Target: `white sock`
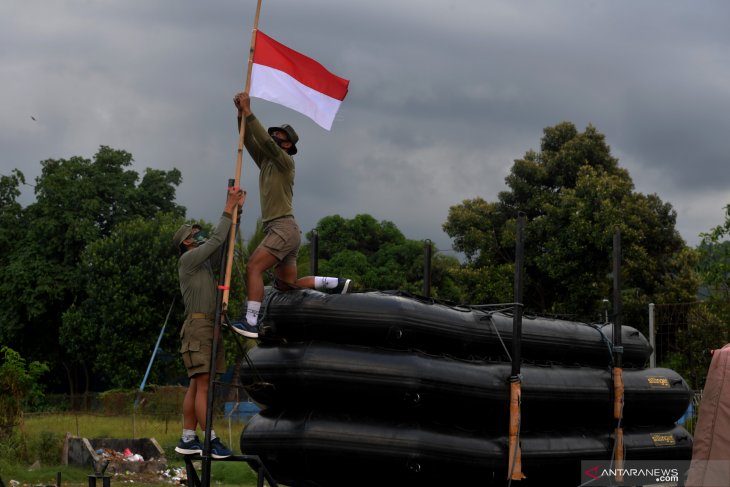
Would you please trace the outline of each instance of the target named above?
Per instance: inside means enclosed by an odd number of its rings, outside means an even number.
[[[212,429],[211,428],[210,435],[211,441],[215,439],[217,437],[214,430]]]
[[[195,430],[185,429],[183,429],[182,432],[182,437],[181,437],[183,442],[188,442],[192,441],[195,437],[196,435]]]
[[[314,285],[315,289],[321,291],[327,289],[332,289],[338,286],[339,280],[337,277],[327,277],[315,276],[314,281]]]
[[[256,326],[258,322],[258,318],[259,312],[261,306],[261,302],[253,301],[248,301],[248,304],[246,313],[246,317],[247,323],[253,326]]]

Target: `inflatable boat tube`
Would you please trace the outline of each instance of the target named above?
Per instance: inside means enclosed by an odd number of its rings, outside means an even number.
[[[292,486],[358,486],[505,485],[509,439],[504,435],[483,436],[464,429],[450,429],[432,425],[426,427],[415,422],[397,422],[373,419],[351,414],[333,414],[310,411],[277,412],[270,408],[256,415],[241,434],[240,445],[242,453],[259,456],[277,481]],[[573,482],[579,477],[581,460],[604,460],[612,458],[613,432],[609,430],[590,429],[569,431],[548,431],[521,435],[522,471],[532,483],[520,482],[520,485],[579,485]],[[624,429],[625,458],[635,460],[660,459],[664,460],[689,459],[692,451],[692,437],[680,426],[669,425],[662,427]]]
[[[504,360],[512,350],[512,316],[502,311],[489,310],[485,308],[450,306],[399,292],[373,292],[333,295],[307,289],[282,292],[269,289],[264,300],[261,342],[289,341],[323,341],[416,350],[448,354],[460,357],[477,357]],[[612,324],[597,325],[556,319],[524,316],[522,322],[522,356],[524,360],[557,362],[569,364],[604,365],[612,363]],[[652,351],[646,338],[635,328],[622,326],[623,362],[625,367],[643,367]]]
[[[319,343],[281,346],[259,346],[249,351],[250,364],[244,364],[240,370],[240,378],[250,397],[262,405],[284,407],[289,404],[320,406],[338,410],[401,413],[422,418],[452,418],[455,423],[473,428],[506,427],[509,413],[509,390],[510,364],[461,360],[421,353]],[[613,424],[613,388],[611,368],[522,365],[522,413],[523,429],[542,424]],[[655,368],[635,370],[624,369],[624,424],[643,424],[672,423],[686,412],[693,393],[680,375],[669,369]]]

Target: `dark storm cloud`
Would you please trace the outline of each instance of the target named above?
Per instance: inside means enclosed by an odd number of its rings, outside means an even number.
[[[259,27],[270,36],[318,60],[335,73],[351,80],[350,91],[329,133],[297,113],[261,100],[253,100],[254,111],[265,124],[293,123],[301,137],[295,198],[297,216],[305,232],[324,216],[337,213],[349,218],[363,212],[396,223],[409,239],[431,238],[443,249],[451,244],[441,230],[450,206],[477,195],[494,201],[514,160],[539,147],[544,127],[571,120],[580,130],[593,123],[633,177],[638,191],[657,194],[677,209],[679,231],[693,245],[698,233],[722,222],[722,207],[730,201],[730,186],[724,169],[728,152],[730,90],[725,86],[730,73],[729,4],[703,1],[702,9],[689,2],[650,0],[638,2],[581,1],[528,2],[447,0],[345,2],[281,0],[263,3]],[[138,172],[147,167],[181,169],[184,179],[177,196],[192,218],[216,219],[223,200],[223,188],[235,170],[237,139],[232,95],[243,88],[255,2],[225,1],[84,2],[27,0],[0,4],[0,98],[3,108],[0,118],[1,174],[19,166],[31,180],[40,172],[39,160],[80,155],[90,158],[101,143],[132,152]],[[243,232],[249,232],[258,214],[257,171],[245,155],[241,182],[249,189]]]

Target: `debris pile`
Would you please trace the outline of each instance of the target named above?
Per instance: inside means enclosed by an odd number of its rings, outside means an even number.
[[[179,485],[183,485],[187,484],[187,473],[185,468],[181,467],[171,467],[160,472],[160,480],[165,482],[174,484]]]
[[[137,453],[133,453],[129,448],[125,448],[123,452],[116,451],[111,448],[101,448],[96,450],[96,454],[103,458],[112,461],[131,461],[138,462],[145,461],[144,457]]]
[[[66,439],[67,463],[83,466],[91,466],[96,472],[103,473],[107,468],[110,474],[122,473],[127,471],[136,473],[147,472],[153,474],[166,468],[167,464],[164,451],[154,438],[121,439],[103,438],[92,439],[73,437],[69,435]]]

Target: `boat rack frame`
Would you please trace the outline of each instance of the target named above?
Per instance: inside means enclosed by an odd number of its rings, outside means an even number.
[[[185,455],[184,458],[187,477],[187,483],[188,487],[207,487],[210,483],[210,463],[213,461],[239,461],[252,463],[256,465],[257,477],[257,487],[264,487],[264,480],[267,481],[270,487],[278,487],[277,482],[273,478],[261,460],[257,455],[233,455],[229,457],[221,459],[215,459],[211,457],[199,455]],[[199,476],[193,463],[194,460],[203,460],[203,472],[208,472],[207,479],[205,475]]]
[[[216,306],[211,354],[207,402],[205,436],[202,455],[184,455],[184,459],[189,487],[211,487],[211,461],[229,461],[248,462],[257,472],[257,487],[263,487],[265,479],[271,487],[278,487],[278,483],[274,479],[258,455],[234,455],[224,458],[213,458],[210,454],[210,439],[212,427],[215,390],[220,383],[215,380],[216,375],[215,366],[217,362],[215,358],[219,352],[219,343],[221,339],[221,329],[223,325],[223,316],[226,316],[226,324],[230,325],[227,316],[227,303],[224,303],[224,294],[227,298],[228,285],[226,285],[227,263],[226,258],[233,239],[229,238],[221,245],[220,258],[220,270],[216,298]],[[199,476],[193,463],[194,460],[202,460],[202,467]],[[237,234],[240,223],[241,208],[238,208],[235,230]],[[233,187],[234,179],[228,179],[228,187]],[[238,340],[234,333],[234,337]]]

